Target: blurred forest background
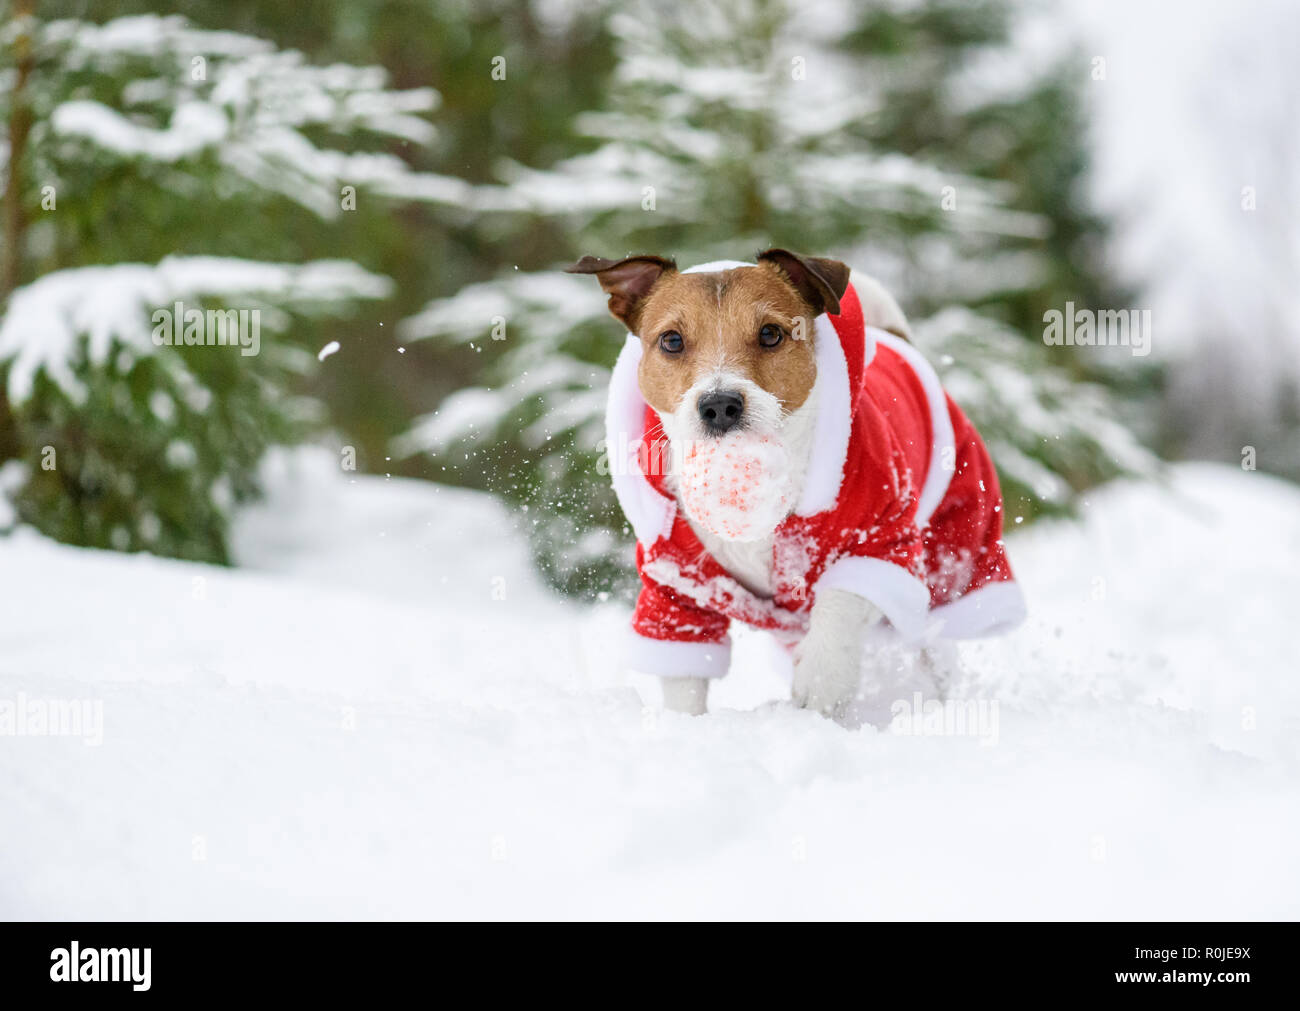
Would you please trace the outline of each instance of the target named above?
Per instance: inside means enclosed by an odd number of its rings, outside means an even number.
[[[606,376],[623,339],[593,281],[558,272],[579,255],[666,254],[684,265],[779,246],[839,258],[878,277],[900,298],[921,346],[989,441],[1016,521],[1075,510],[1085,489],[1120,474],[1158,475],[1158,457],[1193,452],[1235,460],[1244,445],[1257,446],[1260,468],[1300,473],[1294,371],[1272,369],[1267,408],[1159,352],[1146,357],[1043,345],[1046,310],[1147,308],[1150,277],[1111,258],[1112,232],[1090,189],[1090,110],[1098,63],[1067,29],[1038,33],[1043,7],[1007,0],[614,2],[406,0],[79,2],[8,0],[0,5],[0,151],[4,242],[0,281],[0,521],[30,524],[64,542],[225,562],[230,511],[257,492],[259,463],[273,444],[325,442],[360,469],[488,489],[514,505],[547,579],[573,595],[626,590],[628,534],[598,463]],[[261,353],[153,345],[151,313],[174,304],[262,310]],[[1223,216],[1237,209],[1238,187],[1229,181]],[[1149,273],[1179,258],[1165,247]],[[1294,265],[1295,235],[1278,247]],[[1295,293],[1277,283],[1273,305]]]

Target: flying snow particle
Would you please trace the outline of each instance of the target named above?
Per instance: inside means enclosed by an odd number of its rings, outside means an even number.
[[[340,345],[338,341],[331,341],[318,352],[318,361],[323,361],[331,355],[340,350]]]

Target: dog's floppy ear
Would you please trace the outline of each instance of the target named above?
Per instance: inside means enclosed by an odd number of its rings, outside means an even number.
[[[770,249],[758,254],[757,260],[771,262],[779,268],[809,304],[819,314],[823,312],[838,315],[840,308],[839,300],[847,288],[851,268],[841,262],[831,259],[801,256],[783,249]]]
[[[677,270],[674,261],[655,256],[636,256],[617,261],[593,256],[585,256],[565,271],[569,273],[595,274],[602,288],[609,296],[609,310],[613,316],[625,324],[629,330],[635,332],[641,303],[664,272]]]

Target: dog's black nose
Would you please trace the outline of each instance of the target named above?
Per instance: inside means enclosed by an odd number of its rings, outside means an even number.
[[[718,391],[702,395],[697,404],[699,415],[707,431],[714,434],[723,434],[737,425],[742,420],[744,401],[740,394]]]

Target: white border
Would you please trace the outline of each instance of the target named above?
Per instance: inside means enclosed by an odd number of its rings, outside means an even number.
[[[955,436],[944,390],[933,367],[913,345],[896,336],[883,331],[876,331],[875,338],[903,358],[912,369],[922,386],[928,400],[933,434],[929,465],[917,506],[916,525],[920,528],[927,526],[934,511],[942,501],[953,476],[953,470],[944,462],[950,459],[955,467]]]
[[[1027,615],[1027,606],[1022,592],[1015,581],[992,582],[969,592],[953,602],[935,608],[930,615],[937,625],[937,634],[948,639],[971,639],[1004,634],[1022,623]]]
[[[653,639],[631,631],[624,649],[624,664],[634,672],[664,677],[689,677],[716,678],[724,676],[730,667],[731,643],[729,636],[719,643],[677,641]]]
[[[635,452],[644,438],[646,404],[640,392],[637,373],[642,351],[641,339],[630,333],[612,372],[606,411],[606,453],[613,487],[618,501],[638,540],[649,548],[661,537],[670,534],[676,514],[676,501],[656,490],[642,470]]]
[[[882,559],[858,556],[841,557],[827,567],[815,587],[815,594],[827,589],[842,589],[856,594],[878,607],[905,641],[916,642],[925,638],[929,621],[929,590],[923,581],[899,565]]]
[[[756,267],[756,263],[728,260],[720,260],[693,266],[679,272],[685,274],[716,272],[747,267]]]
[[[822,313],[814,321],[814,348],[817,372],[816,383],[818,399],[812,448],[800,496],[794,512],[801,516],[811,516],[834,508],[842,485],[852,428],[852,404],[846,356],[839,336],[828,316]]]

